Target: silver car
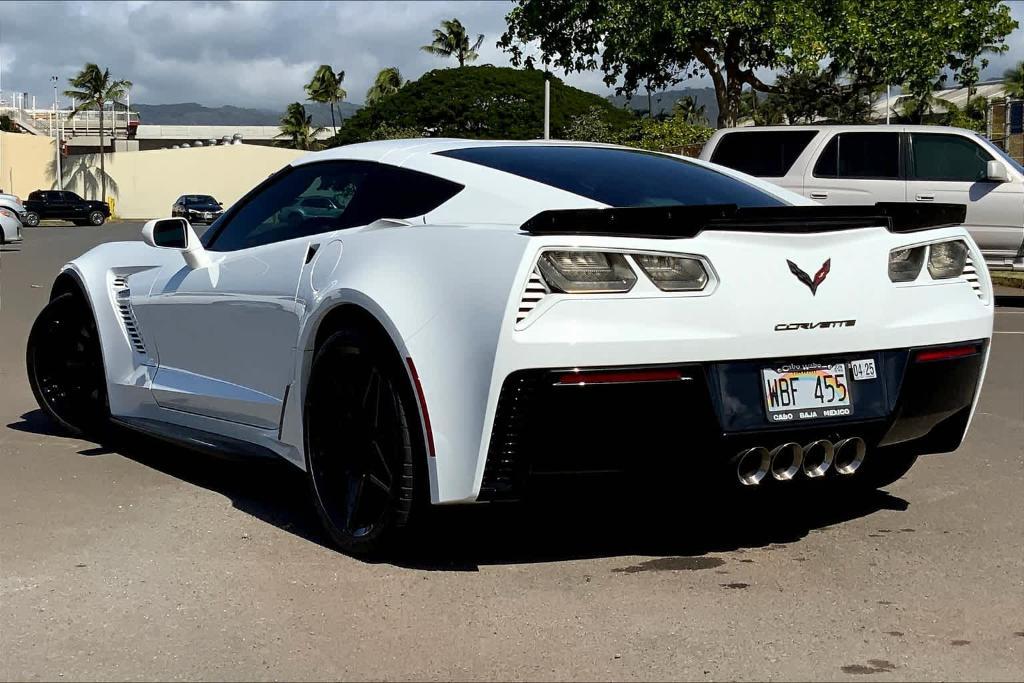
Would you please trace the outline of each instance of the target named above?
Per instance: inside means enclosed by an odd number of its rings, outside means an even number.
[[[0,245],[22,241],[22,224],[18,216],[12,211],[6,208],[0,208]]]

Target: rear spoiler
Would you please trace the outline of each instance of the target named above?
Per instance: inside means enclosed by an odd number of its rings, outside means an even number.
[[[740,208],[732,204],[688,206],[631,207],[627,208],[553,210],[541,212],[522,225],[521,230],[534,235],[593,235],[671,239],[695,237],[706,230],[745,232],[770,232],[803,234],[832,232],[877,227],[883,227],[894,233],[909,233],[924,230],[961,225],[966,219],[966,205],[937,203],[932,204],[894,203],[868,205],[751,207]]]

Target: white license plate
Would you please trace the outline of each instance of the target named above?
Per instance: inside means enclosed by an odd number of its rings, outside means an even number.
[[[845,363],[820,364],[810,363],[793,363],[762,369],[762,385],[768,419],[773,422],[781,422],[849,416],[853,413],[850,390]]]

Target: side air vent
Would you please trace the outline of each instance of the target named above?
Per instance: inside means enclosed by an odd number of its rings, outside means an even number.
[[[132,309],[130,297],[131,293],[128,287],[128,280],[126,276],[115,276],[112,285],[116,305],[127,335],[130,342],[135,351],[141,354],[145,354],[146,350],[136,318]]]
[[[535,269],[531,274],[527,282],[522,296],[520,300],[516,320],[517,325],[524,320],[550,291],[539,272]]]
[[[971,258],[968,256],[964,270],[961,276],[962,279],[970,284],[975,292],[979,299],[984,299],[978,274]]]

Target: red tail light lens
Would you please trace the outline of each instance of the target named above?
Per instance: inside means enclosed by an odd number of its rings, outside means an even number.
[[[915,356],[915,362],[927,362],[954,359],[974,355],[980,350],[977,344],[922,350],[917,352]]]
[[[614,371],[585,371],[560,374],[557,384],[562,385],[580,385],[647,382],[670,381],[680,380],[683,378],[680,370],[672,368],[653,368],[649,369]]]

